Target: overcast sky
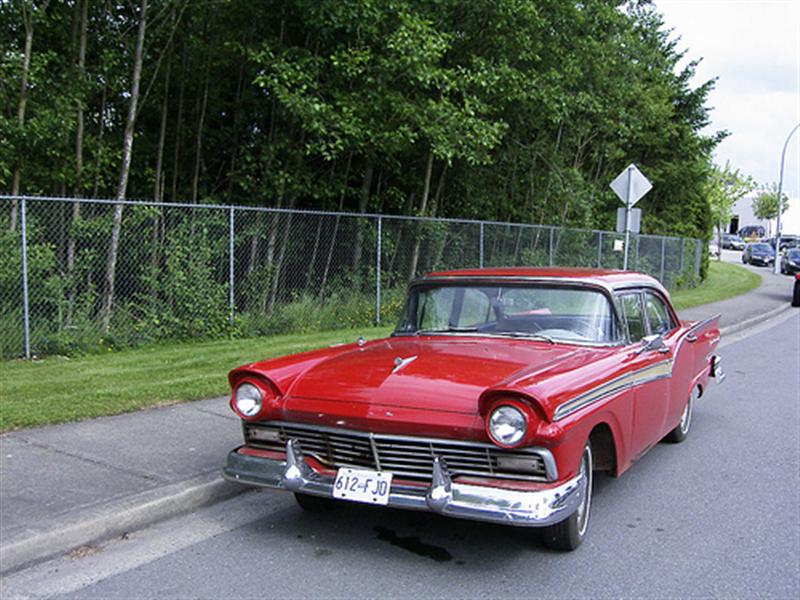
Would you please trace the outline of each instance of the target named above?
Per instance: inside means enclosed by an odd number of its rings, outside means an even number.
[[[695,85],[714,77],[719,77],[715,90],[710,94],[711,130],[729,130],[730,136],[718,146],[715,159],[721,166],[727,160],[761,184],[778,181],[781,149],[789,132],[800,120],[800,0],[656,0],[655,4],[664,17],[666,23],[680,38],[679,47],[688,50],[687,58],[703,59],[697,70]],[[784,175],[784,189],[790,197],[800,197],[800,130],[794,135],[787,151]]]

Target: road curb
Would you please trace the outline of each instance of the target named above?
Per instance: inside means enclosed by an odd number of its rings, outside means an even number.
[[[184,481],[74,512],[59,519],[57,523],[38,529],[28,529],[7,535],[0,546],[0,574],[6,574],[29,564],[64,554],[90,542],[106,540],[232,497],[249,489],[223,480],[220,472],[212,472]]]
[[[720,327],[720,332],[722,336],[729,336],[773,318],[792,308],[790,302],[785,303],[771,310],[756,316],[725,327]]]

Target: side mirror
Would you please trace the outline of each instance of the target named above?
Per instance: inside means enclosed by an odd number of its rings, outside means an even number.
[[[667,353],[669,350],[665,344],[663,338],[660,334],[656,334],[647,336],[642,339],[640,348],[636,352],[637,355],[649,351],[658,351],[662,353]]]

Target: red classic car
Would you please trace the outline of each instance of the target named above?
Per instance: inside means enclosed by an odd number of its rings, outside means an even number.
[[[292,491],[302,508],[325,511],[341,500],[436,512],[448,516],[543,529],[544,543],[557,549],[574,550],[584,539],[589,521],[593,470],[619,475],[658,441],[680,442],[689,434],[694,400],[704,393],[710,377],[724,378],[715,349],[719,341],[718,316],[698,323],[681,323],[670,303],[668,294],[656,279],[637,273],[600,270],[507,268],[435,272],[412,282],[399,326],[388,339],[356,342],[246,365],[230,371],[231,407],[243,421],[244,444],[229,453],[223,475],[237,482]]]

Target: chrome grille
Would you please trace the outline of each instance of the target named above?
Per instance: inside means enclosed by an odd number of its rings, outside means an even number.
[[[434,455],[444,459],[452,477],[462,475],[536,481],[548,481],[547,465],[541,451],[534,449],[504,450],[491,444],[379,434],[282,422],[244,423],[245,440],[249,446],[283,452],[288,439],[298,440],[304,453],[328,467],[358,467],[391,471],[397,476],[410,479],[427,480],[432,479],[432,463]]]

